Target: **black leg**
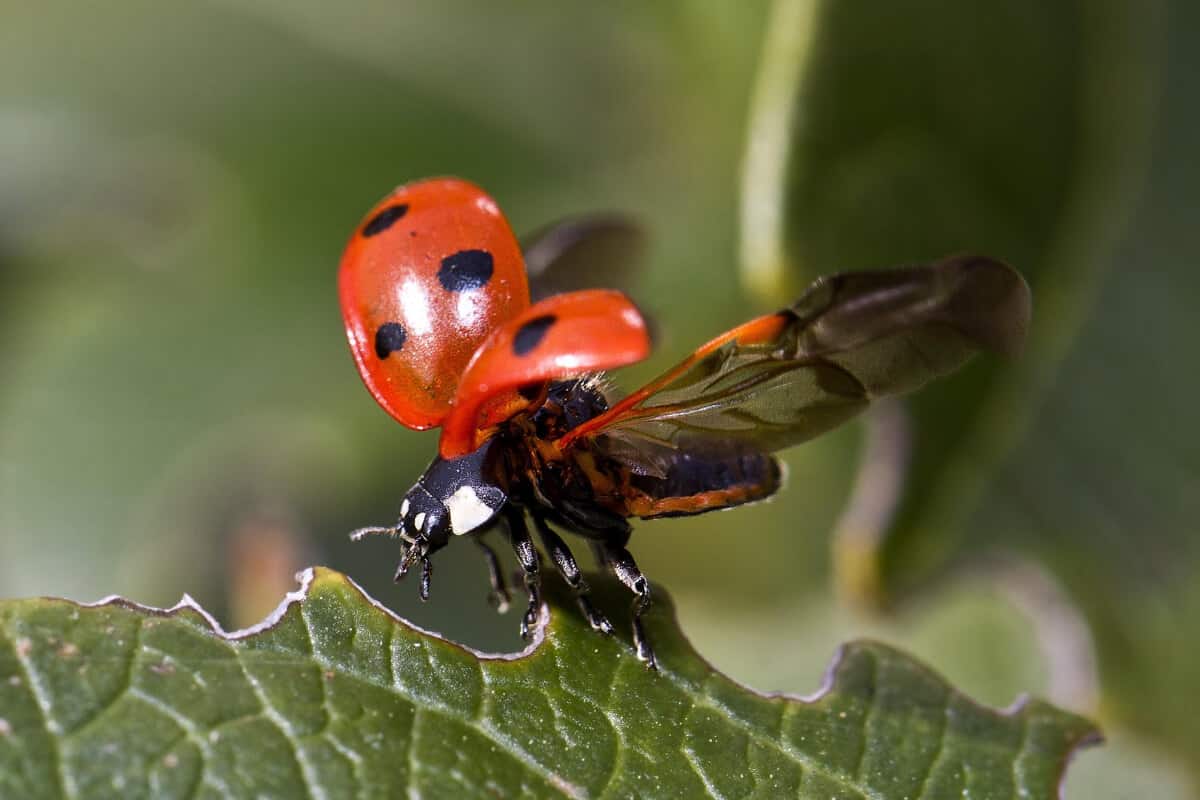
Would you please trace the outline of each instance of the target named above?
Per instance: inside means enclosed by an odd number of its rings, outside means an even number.
[[[499,613],[504,613],[508,610],[510,603],[510,595],[502,573],[499,560],[494,550],[482,539],[482,535],[472,536],[477,545],[481,548],[487,566],[491,588],[489,596],[489,601]]]
[[[540,567],[538,554],[528,530],[522,509],[508,505],[504,513],[511,545],[524,575],[524,581],[529,600],[529,605],[522,619],[520,627],[521,637],[527,640],[536,621],[541,602],[540,595]]]
[[[588,595],[590,590],[582,577],[581,572],[568,546],[540,515],[533,512],[532,516],[540,538],[556,569],[570,587],[574,590],[579,607],[593,629],[606,634],[613,634],[613,629],[606,617],[595,608]]]
[[[419,592],[420,599],[424,602],[429,599],[430,593],[432,570],[432,562],[430,558],[426,556],[421,556],[422,569]]]
[[[657,669],[656,658],[647,638],[642,624],[641,617],[651,604],[650,585],[637,566],[632,556],[624,546],[614,543],[606,543],[605,554],[608,565],[615,575],[635,596],[632,609],[632,624],[634,643],[637,655],[650,669]]]
[[[400,582],[406,575],[409,570],[421,556],[419,547],[415,544],[405,543],[402,552],[402,556],[394,575],[394,582]]]

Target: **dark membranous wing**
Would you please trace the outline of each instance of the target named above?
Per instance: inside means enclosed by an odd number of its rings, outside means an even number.
[[[601,213],[570,218],[551,224],[523,238],[521,242],[531,289],[532,302],[552,295],[589,288],[609,288],[628,291],[636,281],[646,251],[646,239],[643,229],[628,217],[613,213]]]
[[[877,398],[908,392],[956,369],[981,350],[1013,354],[1022,344],[1030,317],[1030,294],[1024,279],[1008,265],[983,257],[959,256],[924,266],[841,274],[818,279],[794,305],[774,315],[759,318],[713,340],[676,367],[568,435],[563,445],[587,436],[609,452],[627,454],[631,464],[639,451],[653,452],[709,437],[740,441],[766,453],[813,438],[851,418]]]

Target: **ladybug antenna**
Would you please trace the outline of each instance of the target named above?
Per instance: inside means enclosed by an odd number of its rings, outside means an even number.
[[[371,526],[362,528],[352,531],[349,535],[351,541],[356,542],[360,541],[368,536],[375,535],[384,535],[390,537],[398,537],[404,542],[410,545],[418,544],[421,540],[406,531],[401,523],[395,526]]]
[[[399,526],[386,527],[384,526],[370,526],[357,529],[350,533],[349,537],[353,542],[357,542],[370,535],[382,535],[391,536],[402,535]]]

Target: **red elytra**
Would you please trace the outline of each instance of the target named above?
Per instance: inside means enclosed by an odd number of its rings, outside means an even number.
[[[650,340],[645,321],[633,303],[620,291],[595,289],[552,296],[533,305],[517,317],[498,327],[479,349],[462,376],[453,410],[444,420],[439,449],[441,457],[448,459],[466,455],[480,445],[491,427],[511,416],[506,410],[498,409],[492,398],[507,396],[520,388],[583,373],[610,369],[640,361],[649,355]],[[494,410],[494,416],[489,419],[487,411]]]
[[[387,412],[409,428],[426,429],[441,424],[450,410],[462,373],[482,342],[501,324],[516,317],[529,306],[529,291],[523,258],[515,235],[494,201],[478,186],[457,178],[434,178],[401,186],[382,200],[368,213],[346,247],[339,269],[340,302],[350,347],[360,374],[369,391]]]

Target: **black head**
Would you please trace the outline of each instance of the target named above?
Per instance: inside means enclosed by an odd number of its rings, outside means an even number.
[[[445,546],[451,534],[462,535],[483,528],[493,520],[507,501],[507,495],[488,475],[489,457],[493,444],[488,442],[474,452],[456,459],[435,458],[418,481],[406,495],[402,503],[399,526],[408,538],[424,543],[430,552]]]
[[[449,517],[444,503],[439,499],[431,495],[420,480],[408,492],[402,501],[398,526],[405,539],[423,544],[426,552],[436,551],[447,544],[449,539]]]

